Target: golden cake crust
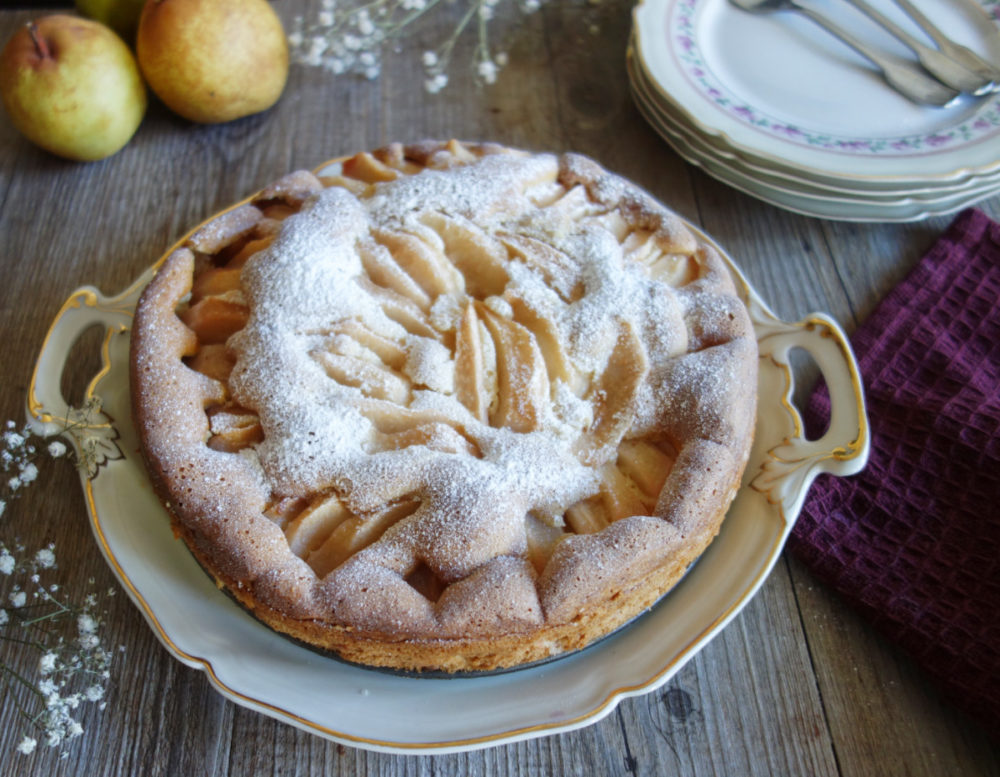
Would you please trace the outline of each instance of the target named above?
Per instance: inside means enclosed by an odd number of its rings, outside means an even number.
[[[361,664],[409,670],[471,671],[513,667],[584,646],[631,619],[667,592],[717,533],[748,458],[755,415],[757,353],[753,330],[721,258],[671,213],[640,190],[579,155],[554,156],[451,141],[391,146],[344,161],[343,175],[322,179],[296,171],[196,231],[166,258],[138,303],[132,335],[131,382],[134,416],[151,479],[181,536],[204,568],[258,618],[277,630]]]

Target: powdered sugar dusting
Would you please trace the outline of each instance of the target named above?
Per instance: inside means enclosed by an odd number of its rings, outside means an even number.
[[[595,388],[625,330],[635,332],[644,354],[637,359],[662,388],[669,366],[693,342],[690,310],[641,264],[625,261],[619,237],[589,215],[597,206],[551,192],[558,165],[555,157],[499,154],[444,171],[432,170],[377,184],[368,199],[336,187],[319,192],[285,223],[274,244],[249,260],[241,280],[251,313],[248,325],[228,342],[238,358],[229,383],[235,400],[258,413],[265,438],[257,447],[261,468],[276,494],[288,496],[334,491],[351,511],[364,516],[401,500],[419,500],[420,508],[385,535],[383,542],[416,547],[429,531],[446,535],[442,522],[452,525],[453,543],[438,539],[424,558],[443,577],[458,580],[486,558],[523,551],[525,514],[557,516],[600,489],[601,470],[629,425],[620,425],[603,460],[580,455],[581,443],[605,414],[642,406],[643,426],[657,428],[660,414],[677,409],[659,400],[649,380],[630,397],[608,398],[614,378]],[[455,344],[469,297],[433,265],[438,260],[490,274],[483,287],[504,283],[482,301],[477,325],[482,381],[493,425],[476,416],[456,386]],[[365,273],[361,247],[374,233],[422,235],[430,223],[459,224],[458,250],[463,257],[427,255],[445,247],[436,232],[424,237],[421,250],[395,259],[423,290],[418,297],[374,285]],[[524,234],[547,245],[549,252],[527,261],[495,254],[503,234]],[[474,553],[458,539],[474,529],[482,544]],[[567,302],[565,289],[578,287],[583,293]],[[556,275],[564,286],[559,294],[547,279]]]

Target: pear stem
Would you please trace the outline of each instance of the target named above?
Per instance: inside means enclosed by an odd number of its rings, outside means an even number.
[[[37,52],[40,58],[44,59],[51,58],[51,52],[46,42],[39,34],[37,24],[32,21],[27,23],[28,30]]]

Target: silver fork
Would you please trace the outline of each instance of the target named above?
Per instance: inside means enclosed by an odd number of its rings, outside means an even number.
[[[847,0],[902,42],[916,54],[919,62],[928,72],[943,83],[962,92],[980,95],[993,91],[997,80],[992,76],[984,76],[972,71],[946,53],[943,46],[939,43],[939,48],[933,48],[924,44],[872,5],[866,0]],[[931,28],[935,29],[937,38],[948,40],[940,31],[907,0],[895,0],[899,5],[930,33]],[[949,40],[948,48],[952,49],[958,46]]]
[[[991,80],[994,85],[993,91],[1000,89],[1000,68],[966,47],[953,41],[909,0],[893,0],[901,8],[931,37],[942,52],[967,69],[985,79]],[[996,35],[996,29],[992,27],[992,23],[984,19],[991,27],[992,34]]]
[[[948,106],[959,96],[959,92],[926,75],[915,67],[895,58],[886,55],[861,40],[829,18],[796,0],[730,0],[733,4],[746,11],[758,13],[786,10],[794,10],[800,12],[851,47],[878,67],[887,83],[913,102],[938,106]]]

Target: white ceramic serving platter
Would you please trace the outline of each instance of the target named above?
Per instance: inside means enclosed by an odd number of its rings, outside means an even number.
[[[915,105],[891,90],[863,58],[800,15],[792,13],[752,15],[723,0],[642,0],[633,13],[637,49],[660,95],[688,117],[690,125],[746,155],[823,182],[873,186],[955,181],[1000,170],[1000,95],[961,99],[955,106],[943,109]],[[986,17],[979,9],[951,0],[921,0],[920,7],[953,37],[991,59],[1000,62],[1000,46]],[[898,56],[911,56],[904,47],[844,3],[823,5],[861,36]],[[920,32],[890,0],[872,0],[873,4],[909,28]],[[996,15],[1000,0],[981,0],[983,10]]]
[[[761,351],[757,437],[743,484],[718,537],[684,579],[663,601],[619,632],[589,649],[539,666],[491,676],[449,678],[407,677],[349,665],[296,644],[257,622],[219,590],[171,532],[169,520],[146,477],[130,417],[128,382],[128,340],[134,306],[159,262],[121,294],[107,298],[91,286],[75,291],[59,312],[43,344],[28,393],[28,419],[39,434],[58,434],[71,422],[70,443],[89,449],[91,467],[80,475],[93,534],[110,567],[164,646],[181,662],[205,672],[211,683],[231,701],[335,741],[372,750],[406,754],[457,752],[580,728],[607,716],[623,698],[646,693],[663,685],[747,604],[774,565],[816,474],[846,475],[859,471],[868,459],[869,435],[860,376],[844,333],[825,314],[812,315],[795,324],[778,320],[735,268],[731,269],[752,314]],[[818,364],[830,388],[833,408],[828,431],[818,440],[805,440],[800,419],[790,399],[794,383],[788,352],[796,347],[806,350]],[[80,333],[96,324],[105,328],[101,369],[87,389],[87,398],[101,407],[87,410],[68,408],[59,391],[62,368]],[[335,161],[321,170],[332,173]]]
[[[639,91],[645,107],[655,110],[660,123],[682,134],[690,144],[695,145],[706,155],[729,167],[739,170],[749,177],[795,192],[805,192],[828,198],[847,198],[857,201],[873,201],[877,203],[896,203],[902,200],[913,198],[929,201],[977,191],[988,197],[1000,184],[1000,169],[981,175],[973,175],[956,181],[918,182],[871,187],[864,182],[845,180],[834,182],[809,177],[808,172],[785,168],[741,153],[725,144],[719,136],[701,134],[695,126],[687,124],[687,118],[667,100],[663,99],[639,55],[633,32],[627,52],[627,68],[633,88]]]
[[[863,194],[848,195],[814,186],[799,185],[785,178],[773,176],[759,170],[746,168],[738,157],[718,154],[702,137],[678,122],[660,104],[649,90],[638,67],[634,67],[634,59],[629,57],[630,80],[633,96],[640,111],[655,130],[688,162],[701,167],[707,172],[732,187],[784,209],[814,217],[859,222],[909,222],[958,211],[1000,191],[1000,176],[977,178],[961,187],[949,187],[940,192],[929,194],[867,196]]]

